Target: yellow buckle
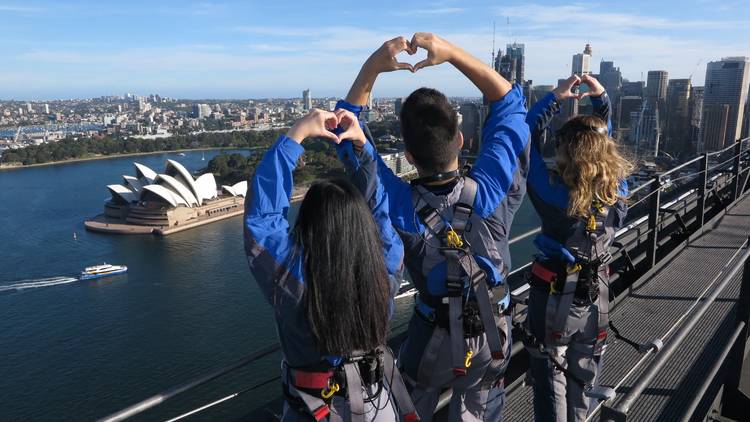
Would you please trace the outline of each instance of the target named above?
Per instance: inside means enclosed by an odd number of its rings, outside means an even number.
[[[576,263],[572,265],[568,265],[567,269],[567,273],[570,274],[572,274],[578,272],[582,269],[582,265],[578,263]]]
[[[467,351],[464,363],[465,367],[465,368],[469,368],[471,365],[471,361],[473,356],[473,352],[474,351],[470,350],[468,351]]]
[[[329,383],[329,387],[325,389],[321,390],[321,394],[322,398],[327,399],[331,398],[334,394],[340,390],[340,386],[335,382],[332,384]]]
[[[447,244],[449,247],[454,248],[460,248],[463,246],[463,242],[461,238],[458,234],[453,228],[449,228],[447,232],[446,233],[447,239],[446,237]]]

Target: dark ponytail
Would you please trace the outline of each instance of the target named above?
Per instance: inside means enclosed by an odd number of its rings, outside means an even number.
[[[369,208],[358,190],[346,180],[319,181],[311,187],[302,203],[294,230],[294,234],[298,249],[302,251],[305,288],[303,299],[310,325],[322,354],[347,355],[355,351],[368,351],[385,343],[388,328],[390,289],[379,233]]]

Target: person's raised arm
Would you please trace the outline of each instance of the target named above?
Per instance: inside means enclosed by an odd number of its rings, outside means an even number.
[[[578,98],[580,94],[576,93],[575,89],[581,82],[581,77],[573,75],[566,80],[560,83],[555,89],[540,100],[529,110],[526,120],[531,130],[532,148],[530,152],[530,162],[527,183],[530,192],[540,199],[559,208],[567,208],[568,190],[563,184],[551,184],[549,170],[542,156],[543,149],[542,136],[556,114],[560,111],[560,107],[563,102],[570,99]]]
[[[285,136],[281,136],[265,154],[258,166],[249,184],[246,198],[244,220],[244,240],[246,253],[251,270],[267,298],[272,301],[273,283],[278,272],[279,266],[286,264],[291,246],[288,233],[289,225],[287,218],[293,186],[293,172],[304,149],[300,144],[305,138],[315,136],[324,137],[338,143],[338,138],[330,131],[336,127],[338,121],[334,113],[318,110],[314,110],[294,124]],[[271,259],[261,258],[265,252]]]
[[[363,195],[371,210],[380,234],[386,266],[391,275],[399,274],[402,266],[403,254],[403,245],[400,238],[392,226],[389,216],[388,195],[381,181],[375,160],[375,152],[373,146],[367,139],[355,115],[348,111],[341,109],[336,111],[340,126],[344,130],[338,136],[341,141],[336,147],[350,157],[343,161],[348,175],[351,181]]]
[[[430,66],[438,65],[444,62],[449,62],[468,78],[482,93],[490,102],[496,101],[502,98],[511,91],[512,87],[511,83],[489,66],[457,46],[431,33],[415,33],[410,43],[411,54],[415,53],[417,48],[424,48],[428,53],[427,58],[414,65],[414,71]]]
[[[348,93],[346,97],[346,102],[352,105],[361,107],[357,110],[348,110],[357,114],[368,100],[377,77],[382,73],[390,72],[398,70],[409,70],[415,72],[411,64],[398,62],[395,56],[405,51],[412,55],[410,46],[406,38],[402,37],[397,37],[386,42],[379,48],[366,60]]]
[[[345,99],[337,102],[336,109],[348,110],[358,117],[371,94],[375,81],[380,74],[399,70],[415,71],[411,64],[398,62],[395,56],[405,51],[409,54],[413,54],[406,38],[402,37],[397,37],[387,41],[374,52],[370,56],[362,66]],[[373,149],[372,154],[375,160],[381,181],[386,191],[394,193],[408,190],[408,185],[392,172]],[[341,148],[339,148],[339,156],[342,157]]]
[[[593,108],[593,114],[605,121],[608,127],[609,135],[612,136],[613,129],[611,119],[611,102],[604,87],[597,79],[590,75],[583,75],[581,78],[581,83],[586,85],[590,88],[587,92],[579,94],[577,98],[581,99],[586,96],[590,97]]]
[[[519,163],[526,161],[527,148],[529,139],[529,128],[525,121],[526,115],[525,101],[519,86],[514,87],[498,73],[460,48],[435,35],[427,33],[416,33],[410,42],[412,50],[418,47],[428,50],[428,58],[415,65],[415,70],[449,61],[469,79],[473,82],[490,102],[490,109],[482,131],[482,142],[478,156],[470,175],[477,183],[477,192],[474,208],[478,215],[485,217],[491,214],[499,205],[511,188]]]

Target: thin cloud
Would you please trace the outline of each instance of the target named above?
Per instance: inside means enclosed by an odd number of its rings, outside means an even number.
[[[619,29],[718,29],[745,28],[750,24],[750,20],[695,20],[673,19],[646,15],[623,13],[597,12],[601,7],[596,5],[575,3],[567,5],[553,6],[547,6],[536,4],[527,4],[522,7],[502,8],[495,8],[496,15],[521,19],[532,24],[541,25],[557,26],[570,23],[572,17],[585,15],[588,22],[595,22],[599,26],[610,30],[614,28]]]
[[[467,9],[456,7],[444,7],[440,8],[432,8],[416,9],[412,10],[395,12],[394,14],[398,16],[405,16],[426,15],[430,16],[452,14],[464,12]]]
[[[0,12],[4,12],[27,13],[35,13],[44,12],[46,9],[35,7],[23,6],[3,4],[0,4]]]

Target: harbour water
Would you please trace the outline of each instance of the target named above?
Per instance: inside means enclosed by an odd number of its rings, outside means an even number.
[[[205,151],[206,162],[201,160],[202,152],[187,152],[183,158],[174,153],[110,159],[0,172],[0,359],[0,420],[93,420],[220,366],[225,365],[277,341],[271,311],[249,273],[242,246],[242,219],[237,217],[165,237],[148,236],[115,236],[85,232],[82,221],[101,212],[103,202],[108,196],[106,184],[120,183],[122,174],[133,174],[133,160],[161,171],[167,158],[176,159],[192,171],[202,168],[218,151]],[[277,375],[279,356],[271,356],[227,377],[170,402],[144,415],[143,420],[166,419]],[[274,383],[192,419],[235,419],[280,394],[280,387]],[[73,277],[84,267],[104,262],[129,266],[128,274],[91,281],[78,281]],[[516,218],[513,233],[522,233],[538,225],[537,217],[527,203]],[[532,252],[530,239],[513,246],[514,264],[524,264]],[[398,301],[398,316],[393,325],[399,328],[410,314],[412,299]]]

